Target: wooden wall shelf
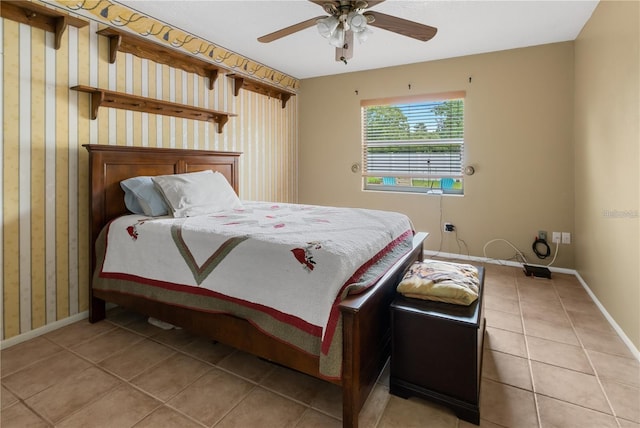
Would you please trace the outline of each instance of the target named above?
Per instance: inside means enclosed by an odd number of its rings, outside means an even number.
[[[258,80],[249,78],[235,73],[231,73],[226,76],[234,80],[234,95],[238,96],[240,89],[244,89],[274,98],[280,99],[282,103],[282,108],[284,109],[289,98],[295,94],[295,93],[266,84]]]
[[[171,66],[209,78],[208,88],[212,90],[219,73],[229,70],[192,55],[154,42],[133,34],[112,27],[108,27],[97,32],[99,34],[109,39],[110,51],[109,63],[114,63],[118,51],[125,52],[163,64]],[[282,108],[285,108],[287,102],[294,93],[263,82],[259,80],[246,77],[239,74],[231,73],[226,75],[235,81],[235,94],[237,97],[241,88],[282,100]]]
[[[206,77],[209,79],[208,89],[213,90],[220,68],[211,63],[184,52],[176,50],[148,40],[142,37],[110,27],[97,31],[97,33],[109,38],[110,52],[109,62],[113,64],[116,59],[116,55],[118,51],[130,53],[141,58],[149,59],[158,63],[164,64]]]
[[[59,11],[28,1],[24,1],[2,0],[0,8],[0,17],[36,27],[55,34],[55,50],[59,49],[61,44],[61,39],[68,25],[80,28],[88,25],[88,22]]]
[[[222,129],[230,117],[236,116],[236,114],[228,113],[197,107],[166,101],[149,98],[87,86],[79,85],[70,88],[77,91],[89,93],[91,96],[91,119],[95,120],[100,106],[143,112],[217,123],[217,132],[222,134]]]

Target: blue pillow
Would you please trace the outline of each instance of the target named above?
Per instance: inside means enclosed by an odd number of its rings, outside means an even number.
[[[142,214],[155,217],[156,216],[166,215],[168,212],[168,208],[161,193],[156,188],[151,178],[147,176],[140,176],[123,180],[120,184],[125,193],[125,204],[128,210],[135,214]]]

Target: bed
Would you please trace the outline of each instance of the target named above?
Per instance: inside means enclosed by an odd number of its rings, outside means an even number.
[[[389,306],[396,294],[395,288],[406,270],[413,262],[422,258],[424,233],[417,233],[409,239],[411,247],[376,282],[361,293],[348,296],[338,304],[340,321],[338,327],[341,339],[341,375],[332,379],[321,372],[319,357],[270,335],[244,318],[214,311],[199,310],[138,295],[93,287],[94,275],[91,279],[89,315],[90,322],[100,321],[106,317],[105,303],[110,302],[175,325],[265,359],[341,386],[343,391],[343,427],[357,427],[359,413],[389,356],[390,350],[390,325]],[[95,273],[99,255],[95,245],[105,226],[127,212],[120,182],[130,177],[167,175],[210,170],[222,173],[237,194],[238,188],[238,160],[241,153],[157,148],[95,145],[84,145],[89,152],[91,271]]]

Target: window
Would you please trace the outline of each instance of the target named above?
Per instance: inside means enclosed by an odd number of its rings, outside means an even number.
[[[464,112],[464,92],[456,92],[418,97],[362,101],[363,171],[364,190],[372,190],[454,194],[463,194]]]

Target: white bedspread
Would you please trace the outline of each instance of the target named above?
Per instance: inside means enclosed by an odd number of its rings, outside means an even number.
[[[244,209],[210,215],[178,219],[163,217],[153,218],[131,215],[116,219],[109,226],[105,257],[100,276],[107,278],[131,279],[151,285],[191,287],[205,289],[233,302],[251,306],[269,314],[277,319],[324,338],[333,306],[351,282],[364,289],[378,278],[368,278],[361,284],[363,270],[388,251],[405,244],[408,253],[412,226],[408,218],[398,213],[371,210],[254,202],[244,202]]]

